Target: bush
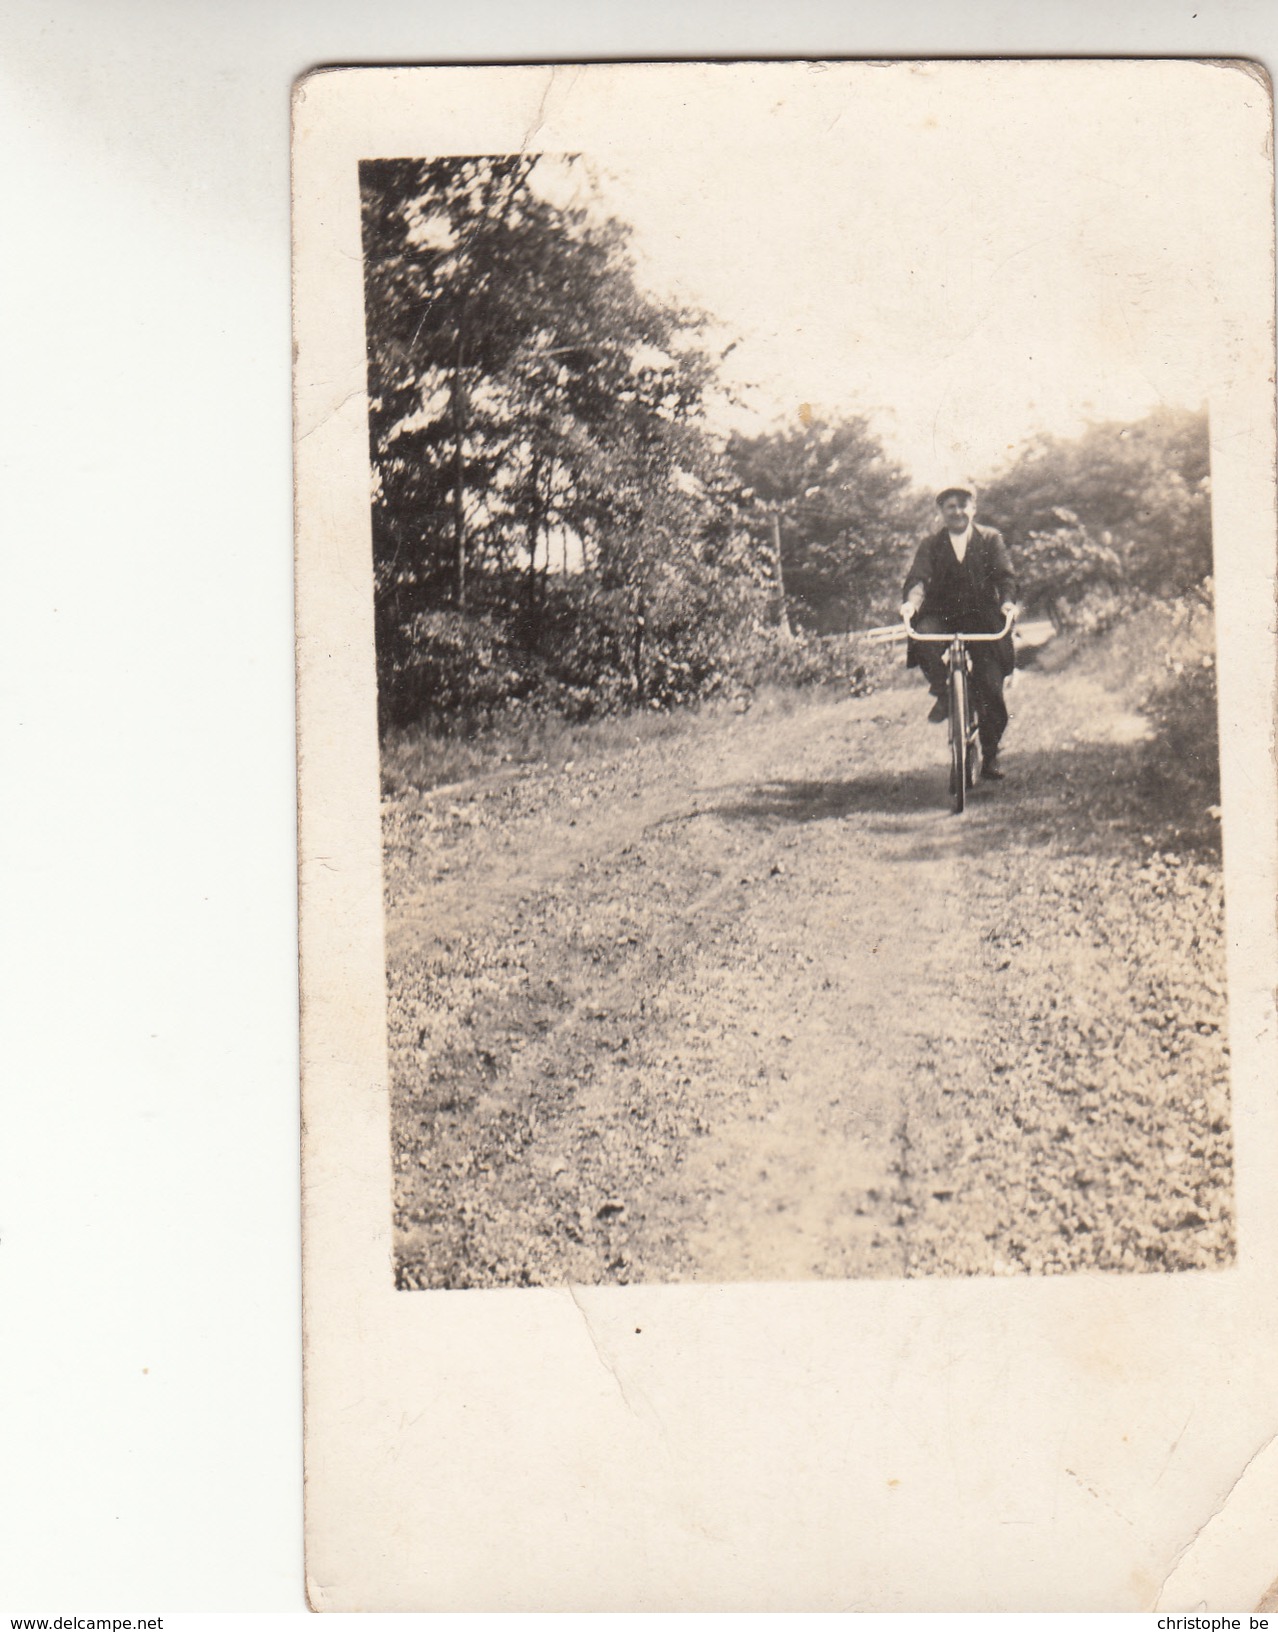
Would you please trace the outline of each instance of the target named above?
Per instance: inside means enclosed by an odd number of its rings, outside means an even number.
[[[1074,512],[1059,506],[1030,516],[1026,531],[1016,547],[1015,560],[1020,601],[1031,615],[1048,614],[1059,629],[1075,628],[1070,616],[1087,601],[1100,606],[1117,598],[1124,578],[1117,553],[1101,540],[1093,538]]]
[[[524,657],[491,620],[447,611],[418,613],[408,622],[391,652],[379,654],[379,710],[383,725],[418,720],[432,725],[473,724],[478,718],[491,719],[494,713],[527,694],[537,683]]]
[[[767,685],[791,686],[800,688],[828,684],[854,682],[864,677],[864,653],[845,638],[798,635],[787,638],[776,628],[762,629],[756,627],[744,632],[725,655],[724,680],[735,686],[751,688]]]
[[[615,713],[637,704],[660,707],[676,706],[712,693],[721,677],[723,640],[717,623],[694,595],[670,596],[647,608],[641,619],[629,595],[580,582],[557,587],[540,613],[537,642],[541,672],[532,701],[574,720]]]
[[[1073,600],[1061,599],[1056,604],[1054,622],[1060,632],[1087,635],[1102,634],[1132,615],[1139,607],[1143,598],[1133,591],[1104,585],[1087,589]]]
[[[533,621],[524,607],[517,616],[495,607],[487,613],[419,612],[379,645],[379,699],[382,730],[417,722],[436,732],[464,732],[505,718],[513,721],[556,717],[575,724],[635,709],[666,710],[761,686],[802,687],[831,684],[867,691],[866,665],[877,655],[845,636],[786,635],[757,623],[757,605],[747,596],[731,603],[714,584],[655,586],[639,619],[632,594],[580,579],[544,584]]]
[[[1142,745],[1137,784],[1149,816],[1166,820],[1183,847],[1218,853],[1220,844],[1219,810],[1220,778],[1216,670],[1209,653],[1194,662],[1169,659],[1170,674],[1146,701],[1145,710],[1154,730],[1151,740]]]

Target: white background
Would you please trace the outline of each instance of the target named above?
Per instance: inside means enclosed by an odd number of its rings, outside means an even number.
[[[1278,61],[1278,21],[1260,0],[1102,3],[802,4],[435,4],[222,0],[7,0],[0,10],[3,239],[0,535],[3,539],[3,980],[5,1127],[0,1148],[0,1301],[3,1323],[0,1615],[301,1609],[301,1533],[289,363],[288,116],[291,81],[317,63],[568,59],[593,56],[1041,54],[1242,55]]]

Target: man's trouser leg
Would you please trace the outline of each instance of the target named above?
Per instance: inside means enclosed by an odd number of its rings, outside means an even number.
[[[919,643],[915,647],[918,657],[918,664],[935,696],[943,696],[946,692],[947,670],[944,658],[946,647],[938,642]],[[914,626],[918,633],[950,633],[946,621],[932,613],[916,618]]]
[[[979,733],[983,755],[987,760],[995,755],[1008,722],[1008,715],[1003,695],[1004,681],[1003,666],[993,645],[982,644],[969,646],[972,662],[972,689],[979,716]]]

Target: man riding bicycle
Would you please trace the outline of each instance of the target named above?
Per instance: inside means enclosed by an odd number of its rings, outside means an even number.
[[[918,633],[996,633],[1014,612],[1015,577],[1001,533],[975,524],[976,490],[970,483],[958,482],[941,489],[936,500],[944,525],[920,544],[904,586],[900,614]],[[1014,652],[1010,633],[1002,640],[971,647],[971,685],[978,716],[983,778],[1001,781],[1003,773],[998,764],[999,746],[1009,718],[1003,697],[1004,679],[1015,668]],[[947,718],[947,673],[941,644],[907,642],[907,666],[922,668],[934,700],[928,719],[940,723]]]

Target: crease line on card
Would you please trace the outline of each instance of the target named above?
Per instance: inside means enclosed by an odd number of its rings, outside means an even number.
[[[1278,1492],[1278,1432],[1271,1433],[1248,1459],[1218,1503],[1176,1553],[1151,1607],[1151,1612],[1165,1612],[1178,1606],[1188,1611],[1200,1606],[1222,1608],[1235,1605],[1246,1576],[1254,1573],[1259,1584],[1252,1590],[1257,1594],[1264,1592],[1264,1583],[1278,1577],[1278,1542],[1273,1535],[1272,1516]],[[1268,1566],[1257,1570],[1258,1539],[1268,1539],[1268,1549],[1259,1556]],[[1234,1535],[1225,1528],[1232,1524]]]

